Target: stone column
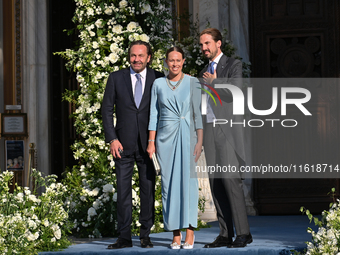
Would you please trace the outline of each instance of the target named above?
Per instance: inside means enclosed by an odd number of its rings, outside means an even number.
[[[249,62],[249,44],[248,21],[248,4],[247,0],[193,0],[193,11],[198,13],[200,30],[201,31],[206,28],[208,23],[210,23],[210,27],[214,27],[222,31],[226,28],[228,31],[228,38],[223,38],[226,39],[231,40],[237,49],[236,53],[243,58],[243,61]],[[194,17],[196,16],[196,13],[193,13]]]
[[[48,59],[47,51],[48,47],[48,39],[47,26],[48,22],[47,13],[47,0],[24,0],[22,4],[22,69],[23,73],[22,77],[23,89],[23,112],[27,112],[28,118],[28,128],[29,136],[27,140],[25,151],[25,161],[28,160],[28,153],[29,149],[28,145],[35,142],[37,151],[37,169],[46,174],[50,174],[50,147],[49,134],[50,130],[49,123],[49,100]],[[25,162],[25,166],[29,163]]]

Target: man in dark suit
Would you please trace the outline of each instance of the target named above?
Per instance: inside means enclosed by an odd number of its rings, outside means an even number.
[[[245,162],[245,156],[243,126],[242,127],[243,116],[233,116],[233,98],[231,92],[227,89],[215,88],[222,101],[222,105],[212,103],[212,99],[207,101],[207,113],[205,117],[204,126],[205,131],[203,144],[205,151],[207,166],[232,166],[237,169]],[[247,217],[242,180],[239,172],[224,173],[214,172],[209,174],[209,181],[214,203],[216,207],[220,230],[219,235],[214,242],[205,245],[204,248],[212,248],[224,246],[231,247],[244,247],[252,241]],[[222,42],[222,36],[219,30],[213,28],[209,28],[202,31],[200,35],[200,45],[202,53],[209,59],[209,64],[200,72],[199,76],[208,84],[214,88],[216,84],[232,84],[242,88],[242,64],[240,60],[230,58],[223,54],[221,50]],[[214,119],[232,120],[235,124],[214,125]],[[234,222],[237,238],[233,241],[234,231],[233,222]]]
[[[139,221],[141,223],[140,232],[141,247],[146,248],[152,248],[153,245],[149,237],[150,231],[154,223],[154,192],[155,180],[154,169],[146,151],[148,140],[148,131],[149,115],[151,91],[151,87],[155,79],[165,75],[148,67],[152,59],[152,52],[149,44],[142,41],[136,41],[131,43],[128,51],[130,68],[125,69],[111,73],[108,79],[102,105],[102,116],[106,142],[110,143],[110,151],[115,160],[115,166],[117,181],[117,216],[119,237],[115,243],[108,246],[108,249],[116,249],[128,247],[132,247],[131,233],[132,213],[132,187],[131,183],[132,179],[134,164],[136,162],[139,174],[140,195],[141,207]],[[115,109],[116,119],[116,126],[113,125],[113,113]]]

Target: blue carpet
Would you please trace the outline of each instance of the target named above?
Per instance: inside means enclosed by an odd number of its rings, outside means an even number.
[[[219,233],[218,222],[210,222],[211,228],[206,228],[195,232],[195,245],[193,250],[173,250],[169,249],[169,245],[172,239],[172,232],[167,232],[149,235],[155,247],[151,249],[144,249],[140,248],[140,244],[138,236],[133,238],[133,247],[116,250],[108,250],[107,247],[110,244],[115,242],[116,238],[98,240],[88,239],[84,239],[87,243],[73,245],[63,251],[53,252],[42,252],[38,255],[81,255],[124,254],[128,255],[137,254],[160,254],[164,255],[176,253],[214,255],[224,254],[251,255],[289,255],[291,249],[302,251],[306,246],[305,242],[311,240],[311,235],[306,232],[307,227],[311,227],[315,230],[317,229],[314,224],[310,224],[307,216],[249,216],[249,222],[252,236],[254,241],[245,248],[229,248],[224,247],[220,248],[208,249],[203,248],[204,244],[208,243],[213,241]]]

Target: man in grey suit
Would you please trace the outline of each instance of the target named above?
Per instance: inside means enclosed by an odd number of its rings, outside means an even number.
[[[243,189],[243,185],[240,173],[236,172],[218,173],[219,172],[209,173],[210,186],[215,206],[216,207],[220,230],[219,236],[211,243],[205,245],[204,248],[212,248],[226,246],[232,248],[243,247],[252,242],[247,216]],[[222,125],[214,125],[214,119],[224,119],[238,123],[242,123],[244,116],[237,115],[233,116],[233,98],[231,92],[227,89],[216,88],[216,90],[222,101],[222,105],[212,103],[212,100],[208,100],[207,107],[207,111],[204,129],[205,131],[203,144],[205,151],[207,166],[231,166],[237,169],[245,163],[245,152],[244,145],[243,124],[238,124],[232,125],[228,124]],[[242,88],[242,61],[225,56],[221,51],[222,43],[222,36],[219,30],[213,28],[209,28],[202,31],[200,35],[200,45],[202,53],[209,59],[209,64],[200,72],[199,76],[208,84],[214,88],[216,84],[232,84]],[[237,235],[234,241],[232,239],[234,232],[233,221]]]

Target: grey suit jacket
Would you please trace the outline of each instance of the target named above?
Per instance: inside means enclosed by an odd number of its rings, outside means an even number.
[[[225,119],[229,122],[220,126],[230,144],[231,144],[238,155],[244,162],[246,161],[245,157],[244,136],[244,129],[243,124],[230,125],[231,120],[234,122],[243,122],[245,116],[239,115],[233,115],[233,98],[231,93],[229,89],[220,88],[216,90],[220,97],[222,102],[222,107],[218,101],[217,106],[212,103],[212,108],[216,118],[219,119]],[[242,62],[239,60],[230,58],[223,54],[223,55],[218,63],[216,71],[218,79],[213,82],[212,87],[215,88],[215,84],[232,84],[237,86],[242,90]],[[199,77],[202,78],[205,71],[207,71],[208,65],[200,72]],[[228,64],[230,61],[234,61],[229,69]]]

